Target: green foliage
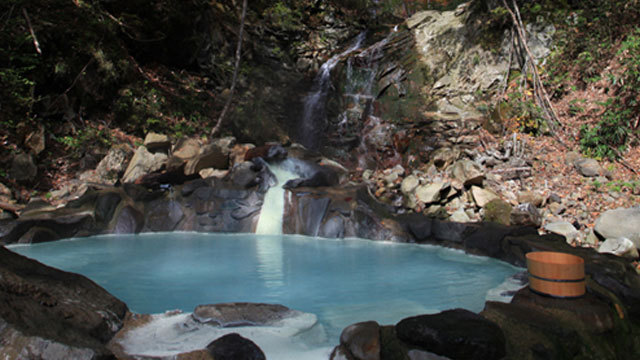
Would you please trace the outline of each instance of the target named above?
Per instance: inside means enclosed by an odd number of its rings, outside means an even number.
[[[79,158],[85,153],[88,148],[94,148],[96,147],[107,148],[111,147],[113,140],[110,131],[102,128],[87,127],[80,130],[75,134],[55,138],[55,140],[66,147],[66,148],[74,158]]]
[[[640,26],[623,41],[617,54],[624,69],[623,78],[619,83],[618,94],[603,104],[605,110],[599,122],[593,126],[582,126],[580,133],[580,144],[583,152],[593,157],[614,159],[618,157],[618,153],[623,151],[626,147],[628,138],[634,133],[633,124],[640,114],[640,105],[637,90],[640,86]]]
[[[532,97],[526,97],[522,94],[518,92],[509,93],[510,116],[513,117],[519,126],[519,132],[528,133],[532,135],[539,135],[545,132],[547,128],[546,122],[542,114],[541,108],[537,105]]]
[[[294,6],[287,4],[283,1],[278,1],[266,10],[265,15],[271,20],[271,24],[286,31],[291,31],[299,29],[301,26],[301,22],[303,18],[302,12]]]

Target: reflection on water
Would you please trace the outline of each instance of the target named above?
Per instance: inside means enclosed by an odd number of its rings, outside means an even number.
[[[278,293],[284,291],[283,254],[282,241],[281,237],[276,235],[277,236],[266,236],[260,241],[255,241],[257,259],[258,261],[258,271],[260,278],[264,280],[265,286]]]

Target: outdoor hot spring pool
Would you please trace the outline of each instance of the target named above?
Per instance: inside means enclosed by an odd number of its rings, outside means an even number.
[[[175,309],[190,313],[197,305],[230,302],[259,302],[285,305],[290,308],[315,315],[306,337],[299,331],[293,335],[308,348],[323,348],[325,352],[338,342],[342,329],[352,323],[374,319],[381,324],[394,324],[406,317],[460,307],[476,312],[481,311],[487,297],[499,297],[500,289],[504,289],[510,277],[521,270],[506,263],[490,258],[466,255],[461,251],[432,246],[380,242],[358,239],[328,239],[283,235],[176,233],[155,233],[134,235],[109,235],[29,245],[12,246],[11,250],[57,268],[85,275],[128,304],[131,311],[139,313],[161,313]],[[269,346],[254,339],[269,357]],[[169,354],[160,348],[151,355]]]

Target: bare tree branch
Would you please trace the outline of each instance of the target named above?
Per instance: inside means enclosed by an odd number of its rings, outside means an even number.
[[[38,41],[35,33],[31,24],[31,22],[27,12],[26,8],[23,8],[22,11],[27,23],[30,33],[31,34],[36,51],[39,55],[43,55]]]
[[[243,5],[239,29],[238,34],[238,39],[236,51],[235,56],[235,65],[232,79],[232,83],[230,91],[224,107],[217,120],[216,124],[209,134],[212,139],[220,130],[221,125],[230,106],[234,93],[237,81],[237,77],[241,58],[241,53],[242,41],[247,5],[247,0],[243,0]]]

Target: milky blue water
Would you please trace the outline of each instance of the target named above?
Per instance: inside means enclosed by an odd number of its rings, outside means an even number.
[[[487,291],[497,286],[520,269],[490,258],[466,255],[462,252],[438,247],[409,244],[396,244],[355,239],[336,240],[305,237],[244,234],[165,233],[134,235],[103,236],[11,247],[14,251],[54,267],[85,275],[128,304],[132,311],[140,313],[158,313],[174,309],[191,312],[196,305],[226,302],[259,302],[283,304],[293,309],[316,314],[332,339],[336,339],[345,326],[359,321],[376,320],[382,324],[393,324],[405,317],[459,307],[478,312],[483,308]]]

